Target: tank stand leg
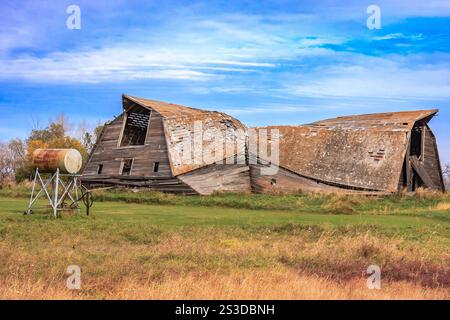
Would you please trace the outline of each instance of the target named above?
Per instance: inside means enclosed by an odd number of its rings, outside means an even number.
[[[54,196],[53,213],[55,218],[57,217],[58,203],[59,184],[59,167],[56,171],[55,183]]]
[[[31,194],[28,208],[26,212],[24,213],[28,214],[31,214],[31,210],[33,203],[33,199],[36,183],[36,181],[38,177],[38,169],[36,169],[35,175],[32,186],[32,190]]]
[[[87,192],[86,197],[87,197],[87,201],[85,202],[87,202],[86,211],[86,215],[89,216],[90,212],[90,206],[91,196],[90,192]]]

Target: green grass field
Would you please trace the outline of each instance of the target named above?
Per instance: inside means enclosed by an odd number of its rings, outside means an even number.
[[[0,252],[2,259],[0,270],[0,295],[7,298],[25,297],[36,298],[72,297],[117,298],[306,298],[389,298],[393,297],[434,298],[446,298],[450,284],[450,196],[438,194],[423,194],[412,197],[397,195],[378,199],[355,196],[321,195],[223,195],[183,197],[145,192],[110,191],[97,193],[91,215],[67,213],[56,219],[45,211],[23,216],[28,200],[24,198],[25,190],[2,189],[0,193]],[[381,266],[388,289],[375,296],[364,287],[365,269],[373,263]],[[271,287],[296,284],[304,286],[304,282],[322,292],[335,286],[339,294],[326,296],[274,293]],[[65,268],[73,263],[82,267],[85,290],[75,293],[65,290]],[[252,293],[238,292],[235,296],[223,294],[225,289],[198,288],[204,295],[194,295],[190,290],[194,282],[204,285],[222,283],[223,288],[242,281],[247,278],[246,287]],[[266,274],[271,285],[255,280],[260,273]],[[134,288],[133,294],[123,288]]]
[[[157,205],[135,204],[109,201],[105,202],[96,202],[93,208],[91,217],[85,217],[83,209],[79,215],[71,214],[63,214],[63,217],[57,220],[59,224],[80,225],[95,223],[120,223],[130,225],[146,225],[159,227],[164,229],[189,226],[196,227],[239,227],[243,229],[256,229],[267,227],[280,230],[303,229],[309,227],[313,227],[330,230],[351,227],[359,231],[365,230],[392,235],[398,234],[411,238],[427,238],[431,236],[442,237],[443,240],[450,240],[450,213],[446,210],[436,210],[435,208],[397,209],[395,213],[375,212],[369,211],[353,214],[341,214],[311,213],[301,207],[296,210],[243,209],[235,208],[183,206],[179,205]],[[43,210],[37,210],[38,214],[27,216],[22,215],[28,204],[28,199],[6,198],[0,198],[0,209],[1,221],[18,222],[24,221],[31,222],[53,219],[50,213]]]

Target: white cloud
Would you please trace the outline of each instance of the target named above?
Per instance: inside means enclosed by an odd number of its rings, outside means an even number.
[[[417,34],[413,35],[406,35],[402,33],[392,33],[382,36],[380,36],[372,37],[372,40],[379,41],[397,39],[402,39],[414,41],[422,40],[424,37],[422,33]]]
[[[167,36],[156,37],[150,42],[139,44],[135,41],[115,44],[98,48],[84,48],[79,50],[63,52],[59,51],[51,52],[43,56],[23,55],[15,57],[0,57],[0,79],[23,79],[40,82],[53,81],[73,83],[74,82],[103,82],[150,79],[206,80],[224,73],[254,72],[260,69],[270,69],[278,66],[278,61],[300,58],[329,56],[335,54],[332,50],[310,46],[327,43],[327,39],[305,40],[301,43],[292,39],[282,39],[278,36],[265,33],[270,27],[259,29],[255,24],[246,31],[239,31],[236,27],[229,29],[227,23],[221,23],[219,30],[208,30],[203,40],[192,30],[173,34],[171,43],[167,43]],[[198,22],[194,29],[204,22]]]
[[[77,52],[60,52],[52,53],[42,58],[30,56],[25,56],[14,59],[0,59],[0,78],[6,79],[19,78],[35,81],[89,82],[134,80],[139,79],[178,79],[201,80],[213,77],[217,71],[226,72],[252,72],[252,67],[265,68],[275,67],[275,64],[246,61],[241,61],[234,59],[225,59],[219,54],[212,52],[197,53],[192,50],[168,50],[152,47],[138,49],[127,46]]]
[[[306,76],[294,76],[287,80],[282,91],[291,95],[304,97],[319,98],[366,98],[400,100],[441,100],[450,98],[450,67],[444,63],[438,63],[433,65],[414,63],[414,57],[397,57],[393,56],[382,58],[365,57],[354,55],[352,65],[341,63],[334,66],[318,67]]]
[[[26,11],[16,17],[16,21],[24,21],[23,25],[39,31],[40,37],[35,34],[28,40],[26,32],[13,31],[11,37],[0,37],[5,50],[0,56],[0,80],[23,79],[38,82],[54,81],[71,83],[78,82],[105,82],[141,79],[158,79],[203,80],[218,77],[222,73],[254,72],[260,69],[278,67],[278,61],[308,57],[320,57],[334,55],[332,50],[316,47],[321,44],[339,42],[345,39],[329,39],[325,37],[307,38],[313,27],[301,23],[312,19],[312,15],[295,15],[295,18],[287,19],[269,15],[226,14],[215,16],[213,21],[210,17],[186,13],[179,13],[164,19],[163,24],[156,29],[127,29],[126,37],[120,37],[121,41],[116,41],[107,37],[95,41],[96,47],[85,47],[70,46],[71,50],[55,50],[45,53],[22,55],[6,54],[23,45],[29,49],[34,47],[45,48],[42,39],[47,32],[54,38],[54,42],[49,39],[53,47],[58,47],[58,41],[64,43],[61,28],[50,27],[47,22],[41,30],[31,17],[32,13]],[[54,35],[52,30],[59,30],[60,34]],[[63,11],[61,18],[66,18]],[[52,15],[56,14],[53,8]]]

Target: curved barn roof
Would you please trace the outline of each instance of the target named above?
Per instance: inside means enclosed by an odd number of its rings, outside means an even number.
[[[343,116],[335,118],[318,121],[310,124],[314,126],[327,127],[337,127],[350,130],[367,129],[398,130],[407,131],[411,130],[415,122],[424,119],[427,121],[433,117],[438,111],[438,109],[433,109],[431,110],[425,110],[409,111],[397,112],[383,113],[367,114],[347,116]]]
[[[408,133],[413,127],[415,122],[421,120],[428,122],[439,110],[421,110],[417,111],[372,114],[341,117],[316,122],[301,126],[273,126],[265,127],[269,134],[271,129],[278,129],[280,134],[279,147],[279,166],[309,178],[328,183],[367,190],[388,191],[396,191],[406,152],[408,140]],[[255,128],[259,130],[264,128]]]
[[[224,113],[204,110],[159,101],[140,98],[127,95],[123,95],[123,105],[126,110],[130,101],[145,108],[153,110],[160,114],[163,119],[164,132],[167,144],[171,168],[174,176],[186,173],[204,166],[209,165],[225,158],[237,155],[244,155],[245,151],[245,143],[246,127],[238,120]],[[190,134],[191,142],[194,142],[194,131],[200,127],[203,136],[201,140],[201,148],[196,148],[192,145],[192,152],[191,161],[187,161],[183,157],[184,139],[187,131]],[[231,142],[235,146],[230,154],[226,154],[222,150],[230,150],[223,147],[224,141]],[[220,136],[224,138],[223,144],[213,138]],[[215,153],[216,148],[225,154]],[[210,156],[203,156],[211,150]]]

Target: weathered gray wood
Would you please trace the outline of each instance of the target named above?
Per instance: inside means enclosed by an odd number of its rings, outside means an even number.
[[[250,175],[252,192],[257,193],[290,193],[302,191],[311,192],[335,192],[358,193],[367,193],[380,192],[378,191],[369,189],[365,189],[335,184],[304,176],[282,167],[278,167],[278,169],[273,175],[262,175],[261,169],[269,166],[259,163],[255,164],[255,162],[259,162],[254,155],[249,154],[250,168]]]
[[[213,120],[198,110],[136,98],[123,96],[124,113],[106,125],[98,141],[95,146],[83,171],[83,181],[93,186],[117,185],[127,187],[140,187],[167,192],[209,194],[215,192],[293,192],[300,190],[313,191],[376,192],[387,191],[394,192],[406,186],[408,191],[412,191],[423,182],[428,186],[434,188],[443,188],[443,183],[435,137],[426,124],[429,119],[420,118],[418,122],[405,121],[399,129],[393,122],[392,127],[395,131],[386,130],[386,121],[390,121],[392,114],[378,115],[379,129],[373,130],[374,122],[364,118],[352,117],[348,120],[338,119],[338,124],[348,121],[355,125],[368,121],[366,130],[356,130],[358,135],[348,134],[346,130],[338,130],[336,134],[330,134],[333,123],[317,123],[313,126],[304,126],[297,131],[292,127],[286,127],[285,137],[290,137],[280,157],[285,161],[274,175],[265,176],[261,174],[262,164],[216,164],[192,166],[179,162],[173,154],[171,160],[169,153],[183,136],[192,119],[212,121],[211,126],[221,122],[225,118],[216,114]],[[141,115],[129,116],[144,130],[140,116],[150,110],[146,138],[134,140],[130,133],[130,140],[145,144],[137,146],[121,146],[123,127],[126,122],[127,112],[134,112]],[[298,142],[307,138],[312,142],[303,149],[311,149],[315,146],[327,145],[315,152],[304,153]],[[124,159],[133,159],[130,175],[121,175],[120,168]],[[413,125],[422,127],[421,138],[417,129],[412,146],[411,138]],[[411,150],[421,157],[410,160]],[[346,160],[336,164],[341,155],[346,155]],[[248,163],[250,159],[248,150],[243,152]],[[99,165],[103,167],[101,174],[97,174]],[[354,166],[360,166],[361,171],[356,170]],[[332,126],[325,130],[323,126]],[[386,146],[386,139],[391,142]],[[296,165],[302,161],[301,167]],[[435,114],[429,111],[425,114]]]
[[[423,164],[426,170],[432,179],[434,184],[441,190],[443,191],[445,190],[441,166],[439,158],[439,155],[437,147],[436,139],[434,135],[428,126],[426,126],[425,136],[426,142],[424,149],[424,154],[425,158],[424,159]]]
[[[411,163],[410,159],[411,147],[411,135],[409,132],[408,137],[408,143],[406,151],[405,163],[406,169],[406,187],[408,192],[412,192],[413,191],[412,178]]]
[[[178,178],[149,179],[148,180],[144,179],[128,179],[121,176],[108,176],[107,178],[101,177],[85,177],[82,182],[87,186],[91,188],[96,188],[110,186],[114,186],[143,188],[162,192],[166,192],[184,194],[197,194],[197,192]]]
[[[143,176],[143,178],[154,177],[172,177],[168,158],[166,142],[165,141],[161,116],[154,111],[149,122],[149,127],[146,138],[147,142],[145,145],[139,146],[118,147],[122,130],[125,119],[125,115],[121,115],[105,127],[104,132],[99,142],[97,147],[92,154],[83,174],[88,176],[97,174],[97,169],[99,164],[103,164],[103,175],[116,175],[120,174],[120,164],[123,158],[134,158],[131,175]],[[153,166],[154,162],[159,162],[159,168],[158,172],[153,172]]]
[[[208,166],[200,168],[185,174],[177,176],[183,181],[190,186],[200,194],[211,194],[215,192],[227,192],[246,193],[250,193],[251,189],[249,175],[249,168],[247,165],[229,164],[213,164]]]
[[[432,179],[429,175],[425,168],[416,156],[411,156],[410,159],[412,167],[422,180],[427,187],[433,189],[437,189],[437,187],[434,183]]]

